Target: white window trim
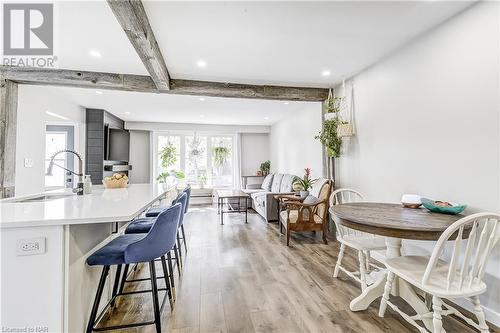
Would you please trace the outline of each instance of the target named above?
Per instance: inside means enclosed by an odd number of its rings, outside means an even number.
[[[186,148],[185,137],[194,135],[196,133],[197,136],[207,136],[207,172],[213,172],[212,167],[212,137],[228,137],[232,138],[232,168],[233,177],[232,183],[229,187],[235,187],[235,177],[239,177],[235,173],[238,153],[236,145],[237,141],[236,134],[233,132],[200,131],[189,130],[188,131],[172,131],[153,131],[151,136],[152,158],[152,168],[151,166],[152,174],[152,182],[156,182],[156,178],[159,172],[157,165],[157,160],[159,151],[158,148],[158,136],[180,136],[180,167],[184,172],[186,168],[186,163],[185,152]],[[213,186],[207,186],[207,188],[216,188]]]

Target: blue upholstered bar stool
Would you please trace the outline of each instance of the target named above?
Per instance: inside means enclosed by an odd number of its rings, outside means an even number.
[[[170,256],[170,252],[175,244],[179,221],[183,211],[182,205],[178,203],[161,212],[155,219],[148,233],[142,234],[127,234],[119,236],[95,252],[87,258],[87,264],[91,266],[103,266],[102,272],[88,323],[86,332],[90,333],[95,330],[99,331],[134,327],[155,324],[157,333],[161,333],[160,313],[166,298],[171,293],[170,284],[168,280],[167,263],[164,255]],[[140,293],[141,292],[151,292],[153,300],[154,320],[150,321],[99,328],[95,327],[107,310],[109,306],[113,306],[117,296]],[[138,291],[123,293],[123,284],[126,279],[128,264],[149,263],[151,279],[151,290]],[[113,288],[112,297],[99,316],[97,314],[107,275],[112,265],[117,265],[116,277]],[[166,288],[158,289],[155,265],[155,258],[161,258]],[[158,297],[158,290],[167,291],[160,308]],[[119,292],[118,285],[122,264],[126,266]],[[171,261],[168,259],[169,268],[172,272]]]
[[[158,215],[164,208],[160,207],[154,207],[149,209],[146,213],[146,217],[153,217]],[[188,212],[189,203],[191,192],[191,188],[192,187],[188,186],[180,193],[186,193],[187,196],[187,200],[184,209],[184,213]],[[180,227],[182,235],[181,239],[184,244],[185,250],[187,253],[187,246],[184,227],[182,221]],[[179,252],[181,248],[181,245],[179,242],[178,247],[179,245]],[[179,196],[178,196],[176,200],[178,200]]]
[[[141,218],[138,218],[129,224],[125,231],[126,234],[136,234],[147,233],[150,229],[153,224],[156,217],[145,217]],[[177,244],[174,248],[175,258],[179,275],[180,277],[182,264],[181,244],[180,240],[179,233],[177,233]],[[173,204],[180,203],[182,206],[182,212],[184,212],[187,204],[187,195],[184,191],[179,193],[177,197],[173,202]],[[181,213],[179,224],[181,227],[183,224],[183,219],[184,213]]]

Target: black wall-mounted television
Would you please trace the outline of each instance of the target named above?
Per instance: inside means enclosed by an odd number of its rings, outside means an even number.
[[[129,131],[121,129],[108,127],[107,129],[106,148],[106,160],[115,161],[122,161],[129,162],[129,157],[130,135]]]

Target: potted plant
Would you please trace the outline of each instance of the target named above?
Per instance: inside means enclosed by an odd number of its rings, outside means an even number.
[[[316,179],[311,179],[311,169],[309,168],[305,168],[304,171],[305,171],[304,175],[302,179],[298,179],[294,182],[294,186],[296,184],[301,187],[300,194],[301,197],[305,197],[309,195],[309,191],[314,183],[318,180]]]
[[[271,163],[269,160],[262,163],[261,162],[260,169],[262,172],[263,177],[264,176],[267,176],[269,174],[270,170],[270,167]]]
[[[221,145],[213,148],[213,153],[214,165],[218,167],[223,165],[226,163],[230,153],[230,149]]]
[[[171,166],[175,164],[177,161],[176,151],[176,147],[170,142],[168,142],[165,147],[164,146],[160,152],[160,158],[162,167],[166,169]]]
[[[207,179],[206,175],[202,174],[200,175],[199,175],[197,179],[198,181],[198,183],[200,187],[200,189],[203,189],[206,183],[207,183]]]

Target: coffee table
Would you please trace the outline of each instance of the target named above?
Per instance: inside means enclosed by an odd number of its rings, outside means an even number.
[[[225,224],[224,223],[224,214],[235,213],[245,213],[245,223],[248,223],[247,217],[248,215],[248,200],[250,197],[248,194],[240,190],[234,189],[228,189],[226,190],[216,190],[218,199],[217,203],[218,213],[220,216],[221,225]],[[241,201],[244,200],[244,204],[242,208]],[[224,208],[228,208],[225,210]]]

